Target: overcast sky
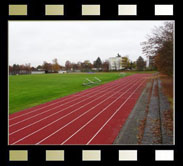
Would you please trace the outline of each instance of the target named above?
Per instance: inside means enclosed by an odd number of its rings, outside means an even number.
[[[65,61],[68,60],[72,62],[76,62],[80,61],[89,60],[92,62],[98,58],[96,57],[100,57],[102,61],[106,60],[110,57],[114,57],[118,53],[122,56],[128,55],[130,59],[134,61],[140,56],[146,59],[142,52],[142,48],[140,43],[146,40],[146,35],[151,33],[154,26],[158,26],[162,25],[164,21],[10,21],[9,24],[9,64],[20,64],[31,63],[31,66],[35,67],[40,64],[42,65],[43,61],[52,62],[53,58],[57,58],[60,65],[65,65]]]

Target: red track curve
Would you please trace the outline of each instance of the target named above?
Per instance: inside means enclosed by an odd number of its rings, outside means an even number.
[[[112,144],[129,115],[141,93],[145,85],[150,74],[136,74],[92,88],[46,103],[9,115],[9,145],[20,144],[26,145],[39,144],[108,144]]]

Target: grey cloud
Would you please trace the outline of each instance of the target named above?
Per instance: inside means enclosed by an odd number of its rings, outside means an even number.
[[[31,63],[32,66],[36,66],[43,63],[43,61],[51,62],[54,57],[58,59],[60,64],[64,65],[66,60],[69,60],[73,62],[88,60],[92,62],[99,56],[104,60],[114,56],[119,52],[122,56],[129,55],[129,58],[134,61],[141,55],[142,57],[142,52],[140,44],[141,42],[146,40],[146,35],[151,33],[154,26],[162,25],[164,21],[9,21],[9,61],[10,65],[16,63],[20,64]]]

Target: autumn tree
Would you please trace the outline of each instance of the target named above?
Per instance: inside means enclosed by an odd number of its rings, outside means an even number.
[[[137,70],[141,71],[144,70],[145,66],[145,62],[143,58],[140,56],[139,56],[136,62],[136,64]]]
[[[72,63],[73,72],[74,71],[79,70],[79,67],[77,63]]]
[[[53,59],[53,64],[52,65],[54,72],[58,72],[60,70],[60,66],[57,59],[55,59],[57,58]]]
[[[31,71],[36,71],[37,69],[36,68],[32,66],[31,69]]]
[[[65,63],[65,67],[67,71],[70,71],[72,68],[72,64],[68,59]]]
[[[109,63],[110,62],[106,61],[104,62],[103,62],[102,66],[102,70],[106,72],[110,71],[109,70]]]
[[[80,62],[77,62],[77,64],[78,70],[82,70],[82,65],[81,67],[82,62],[78,61]]]
[[[47,73],[52,72],[53,68],[52,70],[52,64],[45,61],[44,61],[42,66],[45,71],[45,73]]]
[[[10,64],[9,66],[9,73],[12,74],[13,70],[13,68]]]
[[[85,60],[81,65],[82,67],[82,71],[88,72],[89,70],[90,72],[93,66],[89,60]]]
[[[129,56],[125,56],[123,57],[122,58],[122,66],[124,69],[128,69],[130,66],[130,61],[128,57]]]
[[[29,73],[31,72],[31,64],[30,63],[26,63],[24,67],[24,70],[28,71],[26,72]]]
[[[173,37],[174,27],[173,22],[165,22],[163,26],[157,27],[154,28],[152,34],[147,36],[147,41],[143,42],[142,44],[143,48],[142,46],[143,53],[148,57],[149,56],[154,56],[155,62],[155,64],[158,70],[159,71],[166,74],[171,75],[173,74]]]
[[[20,64],[13,64],[13,66],[9,66],[9,73],[13,75],[20,74],[30,74],[31,72],[31,64],[29,63],[25,64],[24,66],[24,64],[18,65]]]

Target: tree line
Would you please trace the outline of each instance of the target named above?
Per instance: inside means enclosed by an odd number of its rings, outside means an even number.
[[[53,63],[49,63],[45,61],[44,61],[42,66],[39,65],[39,69],[42,69],[46,71],[46,73],[53,72],[58,72],[60,70],[66,70],[68,72],[76,72],[74,71],[88,72],[92,70],[101,71],[108,71],[108,63],[107,61],[103,62],[101,60],[99,56],[97,59],[97,60],[92,63],[88,60],[86,60],[83,62],[79,62],[75,63],[68,60],[65,62],[65,66],[63,66],[59,65],[58,60],[56,59],[53,60]]]
[[[65,66],[63,66],[58,63],[58,59],[56,59],[56,58],[52,60],[52,63],[50,63],[46,61],[44,61],[42,65],[38,65],[37,67],[31,67],[31,64],[29,63],[24,65],[14,64],[9,66],[9,73],[10,75],[23,74],[29,74],[33,71],[45,71],[45,73],[57,73],[61,70],[63,70],[69,72],[76,72],[78,71],[83,72],[87,72],[94,71],[101,72],[99,71],[108,72],[109,70],[109,61],[102,61],[99,56],[92,64],[89,60],[82,61],[84,62],[79,62],[75,63],[68,60],[65,62]],[[137,61],[132,62],[128,57],[129,56],[124,56],[121,61],[123,68],[123,70],[130,70],[135,69],[140,70],[144,70],[145,64],[145,62],[142,57],[138,57]],[[118,53],[117,57],[121,57]]]
[[[17,64],[13,64],[12,67],[10,64],[9,68],[9,72],[11,75],[24,74],[31,74],[32,68],[31,70],[31,65],[29,62],[28,64],[22,65]]]
[[[20,65],[18,64],[9,65],[9,73],[10,75],[25,74],[30,74],[32,70],[33,71],[45,71],[45,73],[57,73],[61,70],[64,70],[68,72],[76,72],[74,71],[88,72],[93,70],[96,71],[102,71],[106,72],[109,71],[109,65],[108,61],[106,61],[102,62],[99,56],[92,64],[89,60],[85,60],[84,62],[79,62],[75,63],[68,60],[65,62],[65,66],[63,66],[58,63],[58,59],[56,59],[56,58],[52,60],[52,63],[45,61],[44,61],[42,65],[38,65],[37,67],[31,67],[31,64]]]
[[[78,71],[78,70],[82,72],[88,72],[93,70],[96,71],[105,71],[105,72],[109,71],[109,62],[107,61],[102,62],[102,60],[100,58],[99,56],[92,64],[89,60],[84,60],[86,61],[82,62],[73,63],[68,60],[65,63],[65,70],[68,71]]]

